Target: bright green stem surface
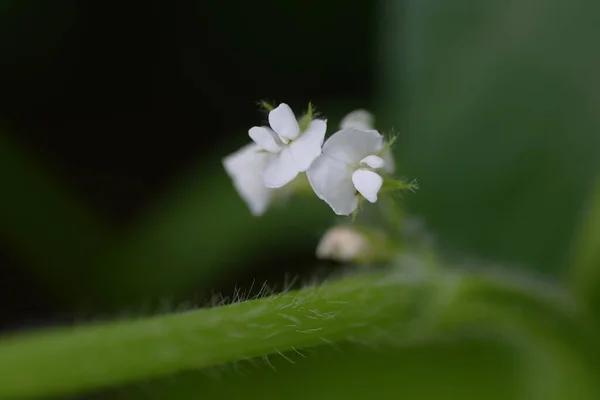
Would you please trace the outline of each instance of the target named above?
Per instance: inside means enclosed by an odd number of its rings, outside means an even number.
[[[400,281],[389,274],[379,274],[344,279],[325,286],[308,288],[260,299],[213,308],[136,320],[60,329],[5,338],[0,341],[0,398],[9,398],[71,393],[169,374],[188,369],[206,367],[237,360],[327,343],[355,336],[391,321],[406,319],[406,314],[424,286]]]
[[[569,336],[580,328],[571,320],[570,311],[561,309],[562,298],[555,298],[555,290],[538,290],[530,284],[521,285],[496,277],[438,272],[428,275],[421,269],[410,268],[355,275],[324,285],[209,309],[203,309],[176,314],[28,334],[0,339],[0,398],[18,398],[77,393],[224,363],[273,354],[285,357],[285,352],[334,342],[351,341],[371,343],[380,340],[403,342],[423,339],[429,335],[482,324],[511,329],[536,340],[551,335],[556,328]]]

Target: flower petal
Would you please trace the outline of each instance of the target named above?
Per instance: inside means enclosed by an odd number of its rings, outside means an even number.
[[[375,203],[377,200],[377,195],[382,185],[383,181],[382,177],[376,173],[372,171],[364,169],[357,169],[352,175],[352,181],[357,191],[365,198],[372,203]]]
[[[369,155],[361,160],[360,163],[368,166],[371,168],[376,169],[383,168],[385,165],[385,161],[381,157],[374,155]]]
[[[265,187],[262,180],[262,174],[268,162],[273,156],[272,154],[263,152],[258,145],[252,143],[243,147],[235,153],[229,155],[223,159],[223,165],[227,173],[233,181],[234,186],[242,198],[246,203],[253,215],[258,216],[263,214],[266,210],[271,200],[273,190]]]
[[[363,109],[358,109],[347,114],[341,121],[340,125],[340,129],[350,128],[354,128],[364,130],[369,130],[373,129],[374,125],[374,118],[373,114]]]
[[[358,164],[361,160],[370,155],[377,154],[383,147],[383,137],[377,130],[361,130],[353,128],[346,128],[334,133],[325,143],[322,150],[323,154],[350,165]]]
[[[295,164],[293,157],[289,148],[284,148],[281,152],[277,153],[269,162],[263,174],[263,182],[266,187],[271,188],[278,188],[282,187],[293,180],[298,175],[298,170]]]
[[[312,164],[306,173],[310,184],[317,196],[328,204],[337,215],[349,215],[358,207],[358,198],[351,179],[352,171],[348,165],[333,158],[320,155]]]
[[[299,172],[303,172],[307,170],[315,159],[321,154],[321,152],[327,125],[326,120],[312,120],[311,122],[306,130],[295,140],[289,144],[289,148],[294,159],[295,164]]]
[[[270,126],[280,137],[283,142],[286,143],[290,140],[295,139],[299,133],[299,125],[293,112],[287,104],[283,103],[270,112],[268,117]]]
[[[383,158],[385,162],[384,171],[390,174],[393,174],[395,170],[395,160],[393,155],[393,151],[388,150],[383,154]]]
[[[254,142],[263,149],[269,152],[275,153],[280,151],[281,147],[277,143],[274,136],[275,133],[269,129],[265,127],[252,127],[249,131],[249,135]]]

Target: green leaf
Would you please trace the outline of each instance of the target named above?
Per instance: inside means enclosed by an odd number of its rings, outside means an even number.
[[[398,170],[406,176],[417,177],[423,188],[417,196],[406,197],[411,209],[426,217],[431,228],[446,246],[489,259],[512,262],[553,273],[564,264],[577,215],[589,186],[600,166],[597,150],[600,146],[600,119],[597,112],[600,87],[594,84],[600,65],[600,53],[593,51],[600,35],[599,3],[587,0],[564,1],[558,0],[491,1],[484,2],[432,0],[428,1],[412,0],[401,2],[389,0],[383,3],[382,20],[381,90],[387,122],[398,128]]]
[[[597,330],[586,311],[567,293],[535,279],[510,275],[500,271],[492,273],[463,276],[453,307],[447,307],[445,316],[440,319],[444,327],[474,334],[485,332],[501,336],[518,347],[523,357],[520,366],[527,398],[552,399],[595,399],[600,392],[596,376],[600,371],[597,361],[600,356],[600,348],[597,343]]]
[[[573,288],[589,306],[598,320],[600,316],[600,180],[597,180],[595,187],[588,200],[587,206],[581,214],[579,231],[575,237],[575,241],[572,250],[572,258],[569,267],[570,276]]]

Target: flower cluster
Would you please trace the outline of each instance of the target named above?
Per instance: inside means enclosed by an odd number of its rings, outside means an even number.
[[[269,111],[268,118],[269,126],[254,126],[248,132],[253,142],[225,158],[223,164],[235,187],[254,215],[262,215],[275,198],[288,195],[295,187],[293,183],[301,174],[305,174],[312,189],[318,198],[326,202],[337,215],[350,215],[354,213],[363,199],[375,204],[382,187],[400,189],[411,188],[409,184],[391,178],[394,168],[394,161],[389,150],[391,143],[386,143],[383,136],[373,127],[373,116],[365,110],[353,111],[342,119],[339,130],[325,141],[327,123],[325,119],[313,118],[312,105],[302,118],[298,119],[287,104],[283,103]]]

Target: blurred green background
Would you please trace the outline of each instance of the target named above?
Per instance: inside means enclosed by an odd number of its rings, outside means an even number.
[[[220,159],[248,142],[247,129],[264,121],[256,102],[262,99],[286,102],[299,112],[311,100],[328,119],[331,133],[344,113],[363,106],[376,113],[378,130],[399,133],[396,156],[399,174],[420,180],[420,192],[405,196],[404,207],[423,218],[443,253],[459,260],[483,259],[559,281],[567,274],[572,242],[600,165],[599,67],[600,5],[592,0],[517,0],[484,2],[427,0],[245,2],[152,1],[115,4],[89,1],[46,2],[6,0],[0,7],[0,100],[0,182],[4,183],[0,200],[0,328],[8,331],[130,314],[141,315],[207,304],[215,291],[231,295],[235,288],[249,289],[254,280],[280,288],[297,276],[304,280],[340,267],[316,262],[313,252],[321,234],[335,221],[327,205],[315,199],[296,199],[258,219],[252,217],[223,170]],[[350,369],[341,374],[366,376],[364,371],[347,365],[377,364],[387,375],[363,382],[367,395],[377,387],[402,388],[409,398],[462,398],[484,394],[511,399],[504,380],[524,371],[492,343],[462,340],[457,344],[416,347],[380,357],[357,350],[354,364],[329,354],[322,365]],[[217,383],[202,385],[183,376],[171,384],[159,384],[165,399],[205,389],[214,397],[235,395],[235,383],[225,395]],[[428,380],[458,371],[466,391],[452,397],[451,382],[438,393],[417,377],[433,363]],[[318,370],[301,367],[278,378],[284,392],[286,379],[316,376]],[[344,395],[319,383],[311,396]],[[275,380],[266,369],[256,381],[264,385]],[[411,375],[401,385],[392,377]],[[485,370],[491,365],[501,370],[495,375]],[[330,382],[339,382],[344,376],[331,374]]]

